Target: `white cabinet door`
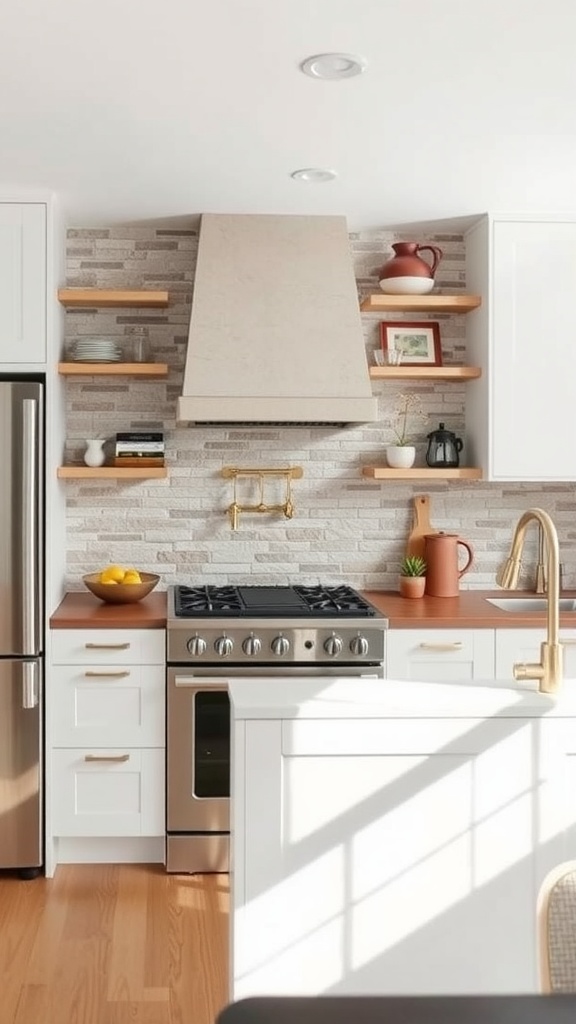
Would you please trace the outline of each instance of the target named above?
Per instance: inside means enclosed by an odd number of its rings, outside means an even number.
[[[534,663],[540,661],[540,644],[546,640],[546,627],[538,629],[499,629],[495,631],[495,663],[497,679],[509,682],[511,686],[517,685],[513,673],[513,667],[515,663]],[[576,629],[562,628],[559,633],[560,640],[565,643],[563,654],[564,660],[564,676],[572,679],[576,678]],[[537,682],[533,682],[533,688],[537,690]],[[523,687],[531,684],[522,682]]]
[[[424,681],[462,681],[485,680],[493,677],[494,667],[494,630],[436,629],[422,629],[396,630],[392,629],[387,632],[386,674],[389,679]]]
[[[572,438],[573,428],[574,381],[576,377],[576,347],[570,341],[573,331],[572,299],[576,283],[576,221],[519,219],[490,217],[466,236],[468,289],[482,289],[483,306],[467,320],[468,358],[483,367],[483,376],[478,388],[471,387],[467,409],[467,429],[475,446],[474,461],[479,457],[488,480],[576,480],[576,446],[558,440]]]
[[[165,674],[161,666],[126,665],[84,666],[55,666],[52,675],[52,741],[55,746],[79,747],[93,744],[111,746],[126,745],[130,747],[163,747],[165,742]]]
[[[236,723],[239,779],[243,781],[243,795],[233,807],[234,842],[240,852],[235,868],[242,876],[234,881],[233,974],[235,999],[256,994],[384,994],[529,992],[536,990],[534,906],[533,838],[538,796],[537,735],[530,720],[453,719],[254,722]]]
[[[135,750],[122,748],[56,749],[52,752],[53,830],[56,836],[163,836],[165,831],[164,810],[164,749]]]
[[[46,363],[46,250],[47,246],[46,207],[41,203],[18,204],[0,204],[0,364]]]

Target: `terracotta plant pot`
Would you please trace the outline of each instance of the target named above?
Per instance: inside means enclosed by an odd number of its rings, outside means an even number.
[[[414,576],[410,577],[406,576],[401,576],[399,589],[402,597],[409,598],[422,598],[425,592],[426,576]]]

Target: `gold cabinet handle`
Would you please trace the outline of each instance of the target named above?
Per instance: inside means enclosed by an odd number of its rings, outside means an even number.
[[[127,762],[131,756],[127,753],[126,754],[114,755],[98,755],[88,754],[84,756],[84,762],[109,762],[118,763]]]
[[[423,642],[418,645],[422,649],[443,652],[457,651],[462,649],[462,642],[435,643],[431,642]]]
[[[124,678],[130,676],[130,671],[126,670],[121,671],[101,672],[88,670],[84,674],[86,678]]]
[[[130,642],[125,642],[123,643],[114,643],[110,644],[98,643],[86,643],[84,648],[92,650],[94,649],[101,650],[126,650],[130,648]]]

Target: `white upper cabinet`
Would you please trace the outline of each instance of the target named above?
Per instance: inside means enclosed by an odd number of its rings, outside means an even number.
[[[574,338],[574,301],[576,294],[576,220],[487,215],[466,234],[467,289],[482,293],[483,305],[467,317],[468,359],[482,367],[482,377],[467,394],[467,441],[471,449],[471,463],[482,466],[487,480],[576,480],[576,446],[570,442],[574,429],[574,382],[576,378],[576,344]]]
[[[45,203],[0,203],[0,365],[46,362],[46,285],[47,213]]]

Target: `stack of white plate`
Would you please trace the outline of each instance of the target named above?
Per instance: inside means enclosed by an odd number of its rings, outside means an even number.
[[[87,338],[78,340],[74,343],[73,350],[73,360],[83,362],[111,362],[120,361],[122,357],[122,348],[118,345],[114,339],[104,338]]]

